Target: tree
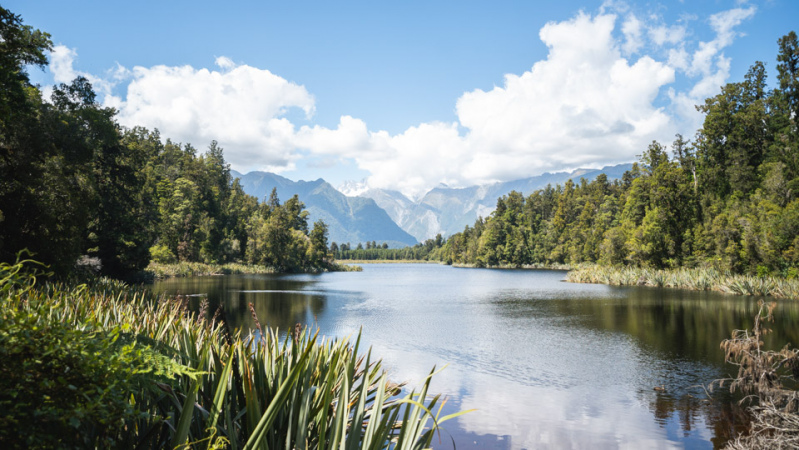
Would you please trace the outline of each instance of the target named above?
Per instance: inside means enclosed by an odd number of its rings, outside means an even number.
[[[795,122],[799,116],[799,43],[796,32],[792,31],[790,33],[782,37],[778,40],[779,48],[779,53],[777,57],[778,64],[777,67],[778,72],[779,88],[785,98],[789,111],[789,115]]]
[[[325,265],[328,257],[327,248],[328,250],[328,226],[321,220],[319,220],[314,223],[313,228],[310,233],[311,246],[310,247],[309,264],[314,267],[321,267]]]

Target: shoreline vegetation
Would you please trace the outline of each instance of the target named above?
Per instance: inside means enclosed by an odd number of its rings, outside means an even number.
[[[157,280],[177,277],[208,276],[242,274],[274,274],[287,273],[268,266],[253,264],[230,263],[222,264],[209,264],[197,262],[159,263],[153,261],[142,271],[136,275],[135,280]],[[341,264],[337,262],[330,262],[325,269],[317,268],[296,273],[344,272],[359,272],[363,269],[356,265]]]
[[[567,264],[539,264],[482,266],[478,264],[455,263],[449,264],[440,261],[424,260],[377,260],[346,260],[338,262],[365,264],[433,264],[448,265],[458,268],[481,268],[505,270],[553,270],[568,271],[564,281],[574,283],[592,283],[616,286],[638,286],[720,292],[725,294],[751,296],[765,296],[795,300],[799,299],[799,278],[795,277],[791,278],[769,275],[756,276],[752,275],[734,274],[730,272],[711,268],[686,268],[660,269],[626,266],[604,266],[596,264],[582,264],[575,266]]]
[[[407,259],[353,259],[349,260],[337,260],[336,262],[341,265],[360,264],[442,264],[438,261]]]
[[[483,268],[505,270],[554,270],[567,271],[572,270],[572,266],[568,264],[560,264],[556,263],[548,264],[540,263],[542,264],[525,264],[521,265],[503,264],[488,266],[484,266],[479,264],[459,263],[450,263],[440,262],[440,264],[444,264],[459,268]]]
[[[190,312],[185,296],[157,296],[147,289],[100,277],[88,284],[36,283],[36,277],[46,277],[31,260],[14,264],[0,263],[0,356],[19,363],[0,367],[0,440],[15,448],[279,448],[378,448],[411,449],[428,448],[441,423],[462,413],[441,417],[442,398],[427,394],[435,369],[414,390],[404,391],[401,384],[391,383],[380,361],[359,346],[360,336],[350,339],[328,339],[299,324],[281,340],[277,330],[262,329],[252,308],[257,329],[247,332],[226,327],[224,310],[209,311],[206,301],[197,312]]]
[[[590,265],[578,267],[568,272],[565,281],[576,283],[595,283],[618,286],[639,286],[673,288],[706,291],[715,291],[729,294],[755,296],[768,296],[789,299],[799,299],[799,278],[786,278],[771,276],[754,276],[738,274],[707,268],[654,269],[634,267],[621,267]]]

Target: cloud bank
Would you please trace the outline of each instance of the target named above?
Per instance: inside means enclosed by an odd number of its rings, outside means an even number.
[[[316,106],[314,96],[305,88],[266,70],[239,64],[224,56],[216,58],[214,69],[196,69],[190,66],[118,67],[104,77],[88,77],[105,97],[104,104],[118,108],[120,124],[160,129],[162,136],[201,147],[216,139],[225,150],[226,157],[236,170],[269,170],[278,172],[292,169],[300,158],[311,156],[333,161],[350,160],[371,173],[367,183],[372,187],[392,188],[414,197],[443,182],[454,187],[534,176],[543,172],[632,161],[653,139],[669,143],[678,131],[690,136],[702,121],[693,106],[714,93],[729,77],[730,60],[722,52],[740,35],[734,29],[757,12],[754,7],[738,8],[714,14],[706,22],[716,37],[708,41],[690,42],[686,21],[667,25],[657,16],[638,17],[623,4],[605,4],[596,15],[581,12],[569,20],[547,23],[538,35],[548,49],[547,57],[522,74],[506,74],[502,86],[465,93],[454,102],[458,121],[422,123],[396,135],[370,130],[364,120],[343,115],[335,129],[315,125],[298,127],[287,118],[289,110],[300,110],[311,120]],[[59,83],[82,73],[73,69],[76,51],[59,45],[52,51],[50,68]],[[672,86],[678,76],[691,80],[689,88],[679,92]],[[113,95],[113,87],[126,83],[124,95]]]

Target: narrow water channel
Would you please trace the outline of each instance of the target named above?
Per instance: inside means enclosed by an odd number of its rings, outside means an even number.
[[[153,284],[154,291],[191,295],[195,308],[206,297],[213,311],[223,303],[230,325],[249,329],[255,326],[249,307],[251,302],[261,323],[286,330],[298,323],[319,327],[321,334],[330,337],[354,336],[362,329],[362,340],[382,358],[393,379],[418,384],[434,367],[447,367],[436,376],[431,390],[448,396],[447,410],[477,409],[448,424],[436,448],[484,448],[508,449],[561,448],[713,448],[722,445],[746,419],[728,395],[719,392],[710,401],[700,386],[734,373],[734,367],[725,365],[719,343],[735,329],[751,327],[758,299],[714,293],[650,288],[624,288],[563,282],[565,271],[541,271],[467,269],[429,264],[365,264],[364,271],[315,275],[246,275],[170,279]],[[776,321],[765,345],[773,347],[799,343],[799,303],[782,300],[776,311]]]

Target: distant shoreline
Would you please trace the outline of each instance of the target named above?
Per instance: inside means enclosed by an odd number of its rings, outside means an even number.
[[[440,261],[418,260],[388,260],[384,259],[374,260],[364,260],[360,259],[344,260],[338,260],[338,258],[335,262],[340,265],[349,264],[444,264]]]
[[[199,276],[234,275],[243,274],[283,274],[292,272],[281,272],[272,267],[260,265],[233,263],[221,264],[208,264],[196,262],[185,262],[166,264],[151,262],[145,269],[137,274],[134,278],[138,280],[151,281],[172,278]],[[295,273],[349,272],[362,271],[360,267],[335,262],[326,268],[318,268]]]

